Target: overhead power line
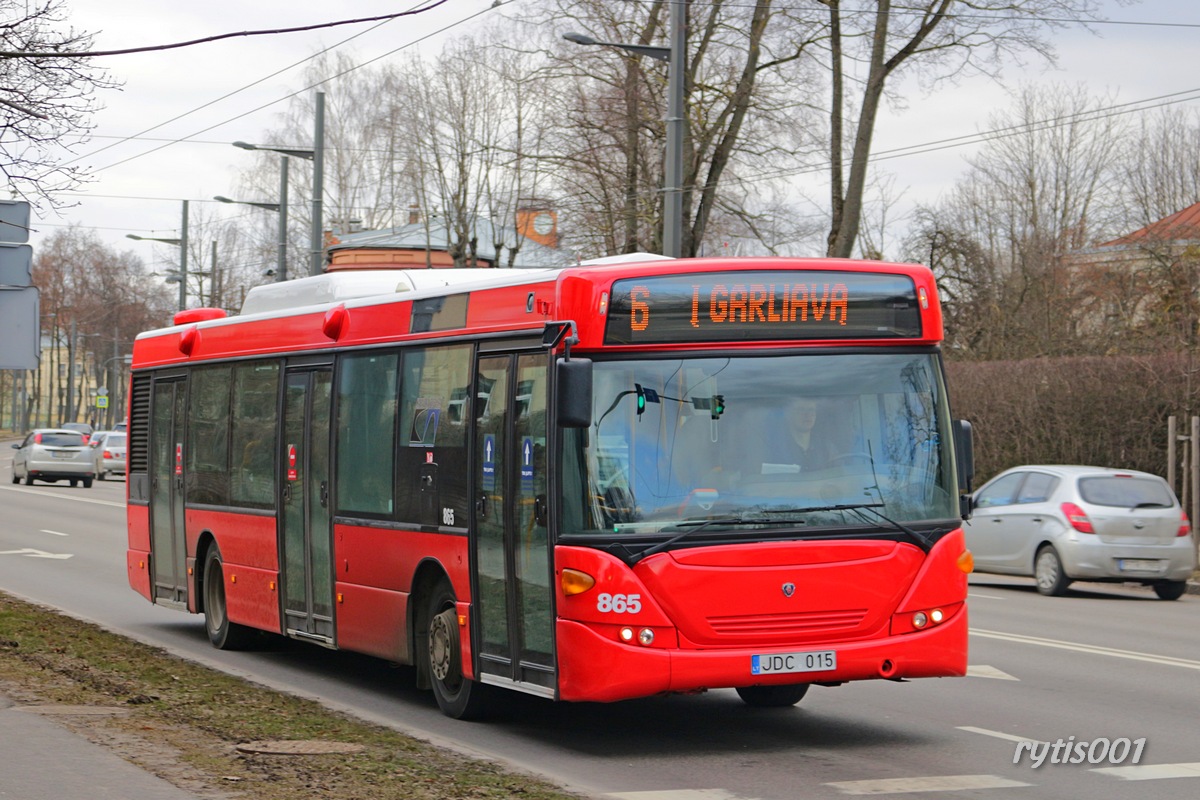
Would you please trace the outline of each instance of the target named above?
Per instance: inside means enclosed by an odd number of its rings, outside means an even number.
[[[0,58],[84,58],[123,55],[147,52],[155,52],[193,46],[232,38],[283,34],[308,31],[361,23],[385,21],[407,16],[417,15],[435,9],[449,0],[433,0],[432,4],[418,9],[384,15],[285,28],[225,33],[182,42],[112,50],[71,52],[55,51],[0,51]]]

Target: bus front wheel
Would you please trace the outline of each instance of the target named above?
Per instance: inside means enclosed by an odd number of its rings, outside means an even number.
[[[748,706],[760,708],[778,708],[796,705],[805,696],[809,688],[809,684],[737,687],[736,692]]]
[[[430,597],[427,614],[427,635],[424,650],[430,680],[436,700],[443,713],[455,719],[478,719],[486,714],[487,706],[486,695],[488,687],[466,678],[462,669],[463,657],[454,594],[449,584],[443,580],[436,587]]]
[[[203,591],[205,626],[210,641],[214,647],[224,650],[240,650],[249,648],[255,635],[255,630],[229,621],[227,609],[223,565],[219,550],[215,545],[208,550],[206,557],[203,576]]]

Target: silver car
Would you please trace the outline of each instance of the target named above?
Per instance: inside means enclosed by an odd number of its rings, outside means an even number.
[[[12,445],[16,452],[12,466],[12,483],[18,483],[23,479],[26,485],[32,485],[35,480],[50,482],[66,480],[74,487],[81,482],[85,488],[91,488],[95,472],[92,449],[88,445],[87,437],[81,431],[62,429],[35,429],[28,434],[22,443]]]
[[[1061,595],[1072,581],[1135,582],[1151,586],[1160,598],[1173,600],[1183,595],[1196,566],[1196,551],[1189,521],[1168,484],[1162,478],[1145,472],[1082,466],[1029,465],[1012,468],[996,476],[974,494],[975,511],[963,529],[978,572],[1033,576],[1042,595]]]
[[[122,432],[104,431],[93,435],[90,444],[93,451],[93,458],[96,477],[100,480],[105,480],[107,475],[115,473],[123,476],[126,472],[126,434]]]

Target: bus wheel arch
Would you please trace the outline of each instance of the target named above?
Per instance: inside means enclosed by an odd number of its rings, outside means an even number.
[[[426,690],[431,689],[428,660],[423,656],[423,648],[427,640],[429,623],[427,608],[431,597],[440,584],[450,584],[449,577],[439,562],[431,559],[425,559],[419,564],[413,577],[407,612],[407,624],[408,638],[406,644],[408,660],[415,666],[416,688]]]
[[[415,635],[415,660],[418,666],[419,681],[423,679],[433,691],[439,707],[448,717],[465,720],[478,719],[486,715],[489,704],[489,687],[464,675],[462,667],[463,657],[456,605],[457,599],[449,579],[443,574],[414,602],[415,612],[420,615]]]
[[[211,532],[206,530],[201,532],[197,539],[195,557],[195,568],[192,580],[193,584],[190,588],[191,596],[195,598],[195,612],[204,613],[205,609],[204,578],[207,561],[208,551],[216,546],[215,538]]]
[[[206,631],[213,646],[222,650],[244,650],[251,646],[256,636],[256,630],[243,625],[231,622],[228,616],[225,593],[224,563],[218,546],[213,540],[204,550],[201,573],[198,579],[201,589],[200,596],[202,600]]]

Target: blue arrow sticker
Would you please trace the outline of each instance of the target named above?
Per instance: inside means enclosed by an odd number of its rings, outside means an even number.
[[[482,489],[489,492],[495,490],[496,480],[495,463],[496,443],[494,434],[488,434],[484,436],[483,447],[482,482]]]
[[[531,492],[533,488],[534,469],[533,464],[533,457],[534,447],[532,437],[524,437],[522,441],[521,455],[522,459],[520,472],[521,476],[522,490],[526,492]]]

